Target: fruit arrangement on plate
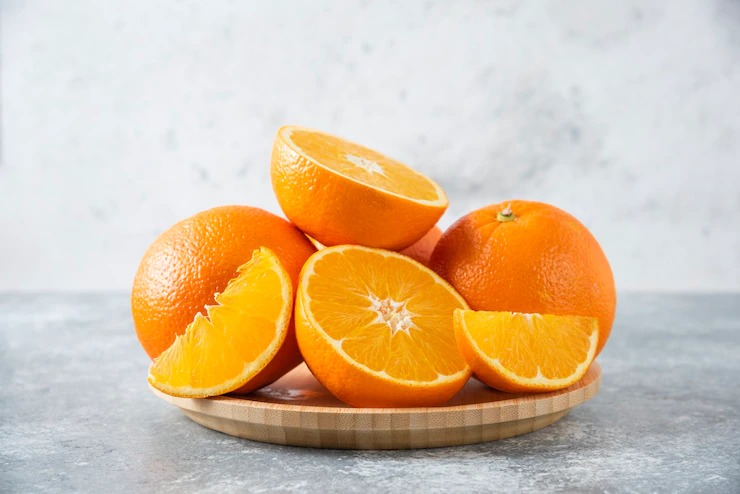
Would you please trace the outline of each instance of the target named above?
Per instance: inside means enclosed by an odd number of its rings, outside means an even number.
[[[152,361],[148,378],[150,385],[169,396],[203,399],[228,393],[245,395],[272,383],[304,361],[317,380],[335,397],[354,408],[442,406],[460,391],[472,375],[490,387],[515,394],[563,390],[580,380],[609,339],[617,298],[611,268],[597,241],[577,219],[552,205],[513,199],[484,207],[459,218],[444,234],[436,224],[449,205],[444,190],[430,178],[373,150],[321,132],[288,125],[278,130],[271,157],[271,184],[286,219],[251,206],[223,206],[201,212],[178,223],[158,237],[146,251],[134,279],[131,303],[136,334]]]

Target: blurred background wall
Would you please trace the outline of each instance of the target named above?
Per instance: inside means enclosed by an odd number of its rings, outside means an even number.
[[[403,161],[436,179],[449,193],[451,205],[441,224],[445,227],[468,210],[515,197],[548,201],[574,214],[591,229],[610,258],[620,290],[740,290],[740,3],[734,0],[489,2],[246,1],[1,1],[0,104],[2,135],[0,173],[0,290],[83,291],[128,290],[141,254],[155,236],[179,219],[215,205],[244,203],[280,212],[269,185],[269,157],[273,137],[280,124],[297,124],[322,129],[360,142]]]

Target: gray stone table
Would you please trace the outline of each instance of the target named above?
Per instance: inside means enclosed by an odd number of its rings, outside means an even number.
[[[622,295],[612,339],[599,359],[604,372],[601,393],[550,427],[516,438],[464,447],[408,451],[350,451],[306,449],[255,443],[202,428],[150,393],[146,383],[147,359],[135,338],[126,295],[24,295],[6,294],[0,298],[0,492],[84,491],[89,492],[217,492],[238,490],[292,492],[481,492],[485,491],[648,492],[740,492],[740,295]]]

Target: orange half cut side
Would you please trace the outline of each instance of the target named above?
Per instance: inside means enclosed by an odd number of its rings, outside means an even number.
[[[460,390],[470,376],[470,370],[455,343],[452,315],[455,308],[467,308],[467,304],[452,287],[432,271],[414,260],[394,252],[351,245],[324,248],[310,257],[302,271],[296,297],[296,329],[299,346],[308,366],[320,382],[333,394],[346,403],[359,407],[433,406],[442,404]]]
[[[326,246],[352,244],[395,250],[403,249],[419,240],[440,218],[448,206],[448,199],[442,188],[430,178],[397,161],[371,149],[330,134],[297,126],[286,126],[279,129],[274,142],[271,160],[271,180],[277,200],[286,216],[306,234]]]

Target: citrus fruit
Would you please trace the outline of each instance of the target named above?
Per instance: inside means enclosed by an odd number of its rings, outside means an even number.
[[[599,244],[586,227],[571,215],[553,206],[544,203],[514,200],[481,208],[462,217],[447,230],[437,244],[430,260],[430,267],[457,289],[474,310],[591,316],[598,318],[600,331],[597,354],[601,351],[611,331],[616,307],[616,293],[613,275],[607,259]]]
[[[410,246],[400,251],[400,253],[409,257],[427,266],[432,253],[438,241],[442,235],[442,231],[438,226],[434,226],[419,240]]]
[[[307,237],[314,247],[318,250],[320,250],[324,248],[325,246],[323,245],[315,239],[309,236],[307,236]]]
[[[398,252],[411,258],[427,266],[432,252],[442,234],[441,229],[437,226],[433,226],[423,237],[413,244],[406,248]],[[308,238],[318,251],[326,247],[309,236]]]
[[[454,314],[454,328],[458,345],[477,378],[492,387],[510,392],[549,391],[567,387],[578,381],[587,371],[594,358],[598,342],[598,320],[591,317],[567,316],[465,310],[455,309]]]
[[[435,406],[444,403],[462,388],[471,373],[455,342],[452,315],[454,308],[467,308],[466,303],[454,289],[429,269],[407,257],[394,252],[357,246],[344,245],[325,248],[311,256],[304,266],[296,292],[296,330],[300,349],[308,366],[318,380],[340,400],[357,407]]]
[[[448,201],[444,191],[432,180],[400,163],[372,150],[337,137],[316,131],[293,126],[287,126],[279,129],[273,145],[271,164],[271,176],[273,188],[278,201],[287,218],[305,233],[324,245],[353,244],[397,250],[407,247],[421,238],[439,219],[447,207]]]
[[[315,250],[307,238],[296,228],[284,219],[260,209],[246,206],[223,206],[204,211],[177,223],[158,237],[146,251],[135,275],[131,298],[132,316],[139,341],[150,358],[155,358],[173,343],[176,335],[182,334],[193,319],[205,306],[215,304],[215,294],[224,290],[229,280],[235,276],[238,267],[249,260],[254,250],[262,246],[268,247],[277,255],[295,287],[303,263]],[[282,362],[286,372],[301,361],[291,322],[288,336],[275,362]]]
[[[152,386],[170,395],[195,398],[218,395],[233,391],[248,392],[267,384],[275,379],[268,368],[288,335],[288,328],[292,313],[293,293],[289,275],[273,252],[265,247],[255,250],[251,260],[237,269],[237,274],[215,298],[216,305],[206,306],[206,316],[199,312],[183,334],[177,336],[174,343],[154,360],[150,367],[148,380]]]

